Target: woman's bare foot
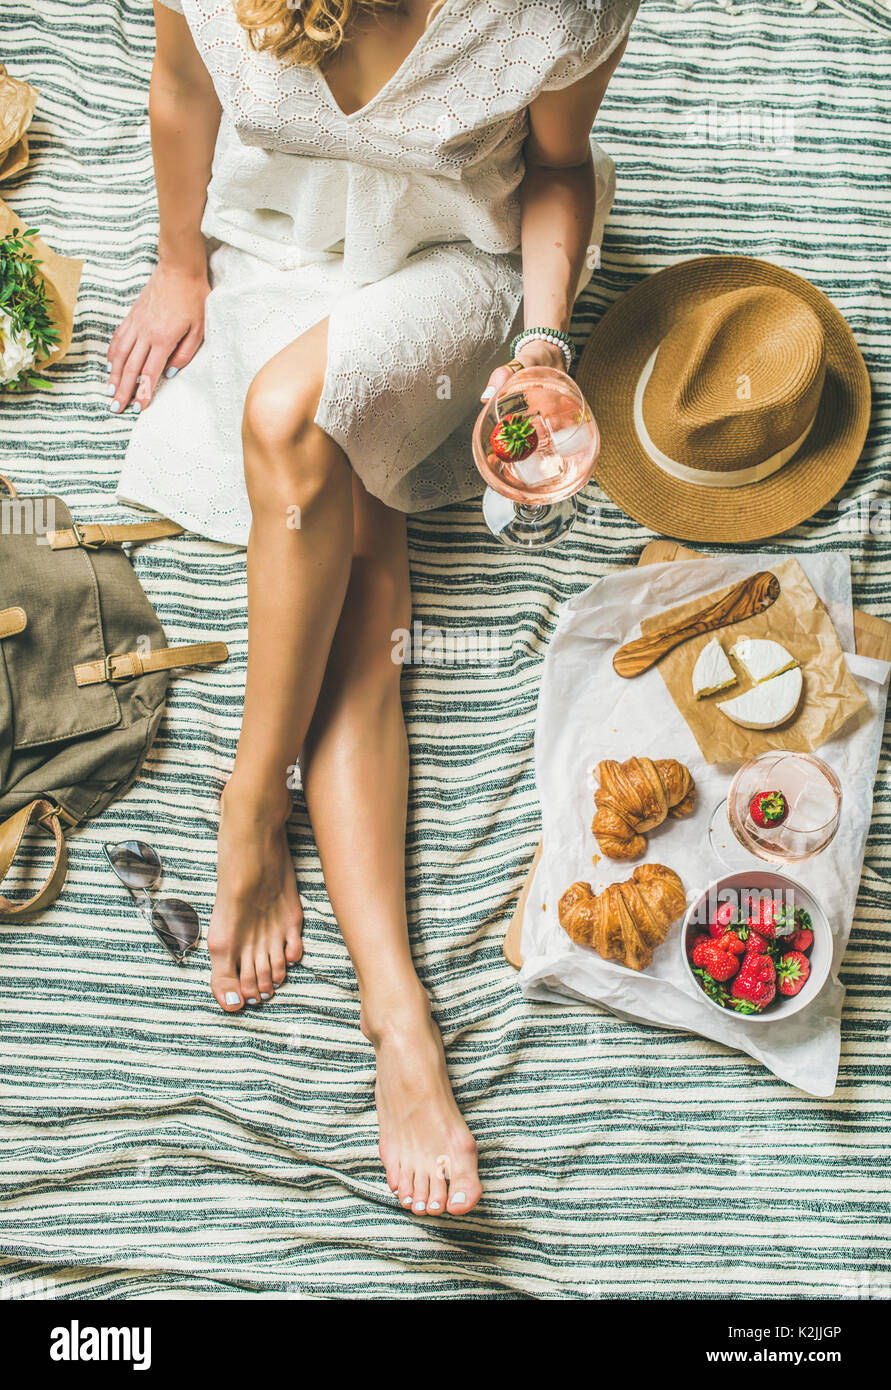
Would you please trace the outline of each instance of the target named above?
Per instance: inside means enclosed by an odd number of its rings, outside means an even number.
[[[426,997],[420,991],[417,1006],[385,1019],[380,1027],[371,1028],[363,1015],[361,1028],[374,1044],[377,1058],[376,1100],[380,1134],[379,1151],[387,1173],[388,1184],[403,1206],[418,1214],[463,1215],[476,1205],[481,1196],[476,1144],[457,1107],[449,1081],[440,1033],[431,1017]]]
[[[208,947],[212,964],[211,988],[220,1006],[229,1013],[241,1010],[245,1003],[257,1004],[272,997],[275,987],[285,982],[287,965],[297,963],[302,956],[302,912],[285,827],[291,807],[291,795],[283,784],[281,797],[270,805],[243,791],[232,777],[220,802],[221,814],[218,836],[218,877],[216,897],[208,932]]]

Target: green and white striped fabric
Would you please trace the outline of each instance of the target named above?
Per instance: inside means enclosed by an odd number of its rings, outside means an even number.
[[[531,738],[541,661],[560,603],[614,566],[633,563],[649,536],[591,487],[579,526],[564,546],[521,563],[490,541],[475,501],[410,522],[416,618],[451,635],[468,627],[498,634],[487,662],[415,663],[403,679],[413,757],[408,852],[410,915],[417,964],[436,1004],[460,1101],[480,1144],[486,1199],[462,1222],[415,1218],[395,1206],[377,1160],[372,1050],[359,1033],[355,981],[327,901],[303,806],[295,808],[292,845],[307,912],[306,963],[272,1007],[225,1019],[210,999],[205,953],[176,970],[103,865],[101,842],[139,833],[163,854],[166,889],[193,899],[207,924],[214,888],[215,799],[234,756],[247,644],[244,554],[190,536],[144,548],[134,562],[173,643],[223,637],[233,653],[226,667],[176,676],[159,738],[135,790],[70,840],[71,879],[59,903],[35,926],[0,926],[0,1293],[21,1297],[159,1297],[208,1294],[346,1298],[887,1297],[891,1283],[888,1242],[889,790],[886,746],[853,938],[841,973],[848,988],[839,1086],[831,1101],[806,1098],[748,1059],[691,1036],[629,1024],[585,1005],[533,1006],[523,1001],[500,950],[507,919],[539,832]],[[743,252],[776,260],[814,280],[844,312],[864,350],[875,390],[874,428],[844,497],[775,548],[849,550],[859,604],[891,617],[891,561],[887,483],[891,346],[887,172],[890,139],[891,17],[881,2],[646,0],[598,121],[599,137],[618,162],[618,193],[598,273],[575,319],[580,344],[607,305],[644,274],[696,253]],[[86,258],[72,348],[49,393],[0,400],[0,467],[24,488],[59,490],[79,518],[124,519],[113,490],[132,419],[107,413],[103,347],[151,268],[156,221],[145,101],[154,34],[149,0],[0,0],[1,57],[40,89],[29,168],[0,192],[57,250]]]

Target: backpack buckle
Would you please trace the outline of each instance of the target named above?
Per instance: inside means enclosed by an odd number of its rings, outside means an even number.
[[[76,546],[83,549],[96,548],[96,543],[87,541],[83,535],[77,522],[72,519],[70,529],[72,535]]]
[[[107,682],[118,683],[131,679],[142,673],[140,660],[138,654],[134,652],[107,654],[104,659],[104,677]],[[115,669],[112,663],[118,663],[119,666],[124,665],[126,669]]]
[[[107,682],[114,683],[128,679],[132,673],[130,672],[119,674],[115,672],[112,663],[120,658],[116,654],[107,654],[104,659],[104,677]]]

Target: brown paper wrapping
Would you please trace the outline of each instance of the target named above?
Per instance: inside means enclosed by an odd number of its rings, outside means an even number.
[[[37,359],[33,371],[38,374],[48,365],[62,358],[70,347],[74,312],[83,264],[82,259],[68,258],[57,254],[36,236],[32,243],[35,257],[42,262],[39,268],[45,283],[53,322],[60,335],[60,341],[49,357]],[[0,239],[16,229],[24,230],[29,225],[24,222],[0,199]]]
[[[0,63],[0,179],[6,179],[21,171],[29,162],[27,133],[34,111],[39,92],[27,83],[9,75],[4,64]]]
[[[687,641],[663,658],[658,667],[668,689],[693,734],[703,756],[709,763],[740,762],[760,753],[776,749],[810,753],[832,736],[848,719],[866,706],[868,701],[848,670],[832,620],[795,559],[786,559],[770,567],[782,586],[779,599],[762,614]],[[752,684],[730,653],[730,647],[743,636],[775,639],[802,664],[803,694],[796,715],[782,727],[761,731],[738,726],[719,710],[717,703],[743,693]],[[740,679],[737,685],[697,701],[692,694],[692,671],[701,649],[716,636]],[[690,617],[725,595],[731,585],[640,623],[643,636]]]

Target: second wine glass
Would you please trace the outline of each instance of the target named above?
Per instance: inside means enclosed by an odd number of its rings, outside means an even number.
[[[712,816],[709,833],[713,850],[725,866],[735,869],[745,867],[755,859],[781,865],[805,861],[822,852],[832,842],[839,825],[842,802],[841,786],[835,772],[826,762],[812,754],[775,750],[750,758],[736,773],[726,800],[721,802]],[[785,799],[787,812],[780,823],[761,825],[752,816],[752,802],[766,792],[780,792]]]

